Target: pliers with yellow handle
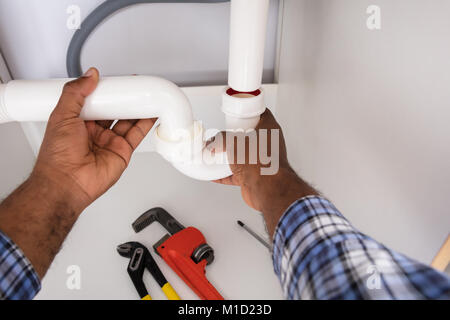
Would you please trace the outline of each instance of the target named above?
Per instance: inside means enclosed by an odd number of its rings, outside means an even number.
[[[169,300],[181,300],[179,296],[168,282],[164,276],[147,248],[139,242],[128,242],[118,246],[117,249],[118,253],[122,256],[130,259],[127,270],[130,277],[142,301],[143,300],[151,300],[151,296],[149,294],[143,281],[144,270],[147,269],[160,286],[162,290]]]

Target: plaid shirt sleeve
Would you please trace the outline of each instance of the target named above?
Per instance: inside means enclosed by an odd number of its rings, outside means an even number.
[[[274,237],[273,258],[275,271],[281,282],[285,296],[290,299],[450,299],[450,277],[430,267],[415,261],[391,250],[355,229],[329,201],[321,197],[312,196],[298,200],[288,208],[278,225]]]
[[[39,291],[41,287],[40,280],[31,264],[17,245],[16,245],[5,235],[0,230],[0,300],[19,300],[32,299]]]

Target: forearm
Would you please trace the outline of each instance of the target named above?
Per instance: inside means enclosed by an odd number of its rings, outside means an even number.
[[[85,203],[85,199],[77,199],[77,193],[71,192],[72,179],[55,171],[50,178],[39,172],[33,172],[29,178],[7,198],[0,205],[0,229],[20,247],[32,264],[39,276],[43,277],[69,231],[83,209],[80,204]]]
[[[281,282],[286,298],[293,299],[428,299],[450,298],[450,280],[447,276],[391,250],[355,229],[329,201],[319,196],[318,192],[299,177],[289,166],[285,164],[275,176],[258,176],[254,173],[246,179],[248,189],[255,208],[262,212],[270,235],[274,238],[273,258],[275,271]]]
[[[292,204],[297,200],[310,195],[318,195],[318,192],[307,183],[300,178],[289,166],[282,167],[277,174],[272,176],[257,176],[253,184],[252,191],[254,195],[255,206],[261,211],[264,217],[269,234],[272,238],[276,227],[281,217],[291,204]],[[251,181],[251,177],[247,180]]]
[[[311,196],[299,200],[291,205],[280,221],[275,234],[273,254],[275,272],[279,277],[286,297],[292,299],[450,299],[450,278],[431,268],[393,251],[355,229],[329,201],[321,197]]]

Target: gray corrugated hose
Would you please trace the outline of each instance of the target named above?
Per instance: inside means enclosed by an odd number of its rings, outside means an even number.
[[[67,54],[66,63],[68,76],[72,78],[78,77],[82,75],[81,61],[81,51],[85,42],[94,29],[105,19],[117,11],[123,8],[137,4],[150,3],[222,3],[231,1],[229,0],[107,0],[94,10],[83,22],[80,27],[75,33],[70,43]]]

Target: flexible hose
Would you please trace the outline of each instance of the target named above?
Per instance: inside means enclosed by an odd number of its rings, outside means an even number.
[[[150,3],[222,3],[231,1],[229,0],[107,0],[94,10],[83,22],[80,27],[75,33],[70,43],[67,54],[66,63],[68,76],[72,78],[80,77],[82,75],[81,58],[81,52],[84,44],[88,37],[99,24],[112,14],[123,8],[137,4]]]

